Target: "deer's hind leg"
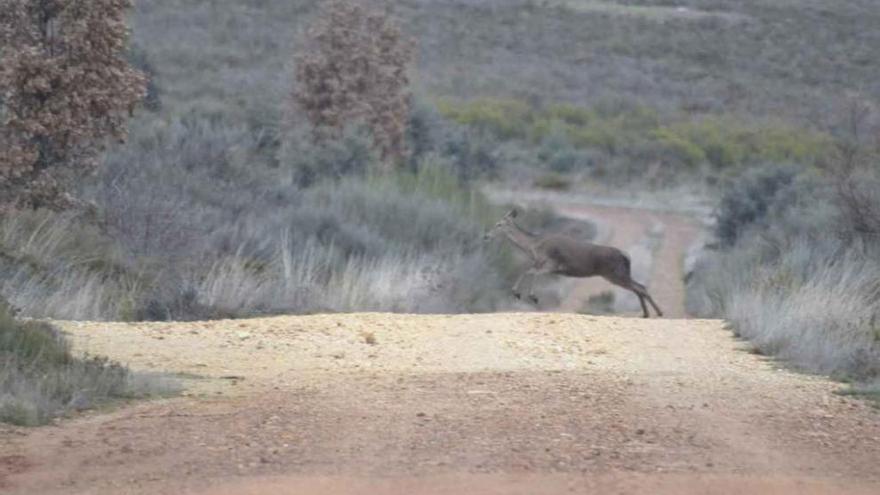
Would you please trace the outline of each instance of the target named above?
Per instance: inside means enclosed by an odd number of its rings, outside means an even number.
[[[640,304],[643,311],[643,316],[648,319],[649,315],[648,309],[646,305],[645,298],[642,294],[639,293],[634,291],[634,292],[637,296]]]
[[[640,292],[640,299],[642,298],[646,299],[654,309],[658,316],[662,317],[663,313],[648,292],[644,285],[634,281],[635,280],[630,279],[631,285]],[[643,310],[644,308],[644,302],[642,301]],[[647,313],[647,310],[644,311]]]
[[[648,293],[646,288],[641,284],[635,281],[628,275],[615,274],[615,275],[604,277],[613,284],[633,292],[638,298],[643,311],[643,317],[646,318],[650,317],[648,309],[645,303],[646,299],[648,301],[657,313],[658,317],[664,315]]]

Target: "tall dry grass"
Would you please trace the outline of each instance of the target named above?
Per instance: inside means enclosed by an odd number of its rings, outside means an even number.
[[[872,236],[850,231],[847,215],[825,178],[805,173],[792,180],[776,184],[774,192],[766,189],[768,183],[761,175],[743,179],[756,185],[732,188],[730,194],[750,194],[757,190],[765,191],[766,208],[753,208],[755,197],[745,202],[728,196],[727,205],[753,205],[748,207],[729,207],[722,211],[720,238],[716,249],[708,252],[698,261],[689,281],[689,310],[701,316],[718,316],[727,319],[737,334],[750,340],[761,352],[779,357],[800,369],[868,382],[880,378],[880,250]]]

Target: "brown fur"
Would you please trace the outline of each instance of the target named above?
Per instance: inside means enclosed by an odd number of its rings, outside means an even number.
[[[617,248],[584,242],[562,235],[537,236],[526,231],[518,226],[514,221],[516,210],[512,210],[485,236],[489,239],[499,233],[503,234],[516,246],[527,254],[532,260],[532,266],[520,276],[512,289],[515,296],[520,297],[519,287],[524,278],[531,275],[532,279],[528,299],[538,302],[533,292],[534,277],[543,274],[551,274],[582,278],[594,276],[600,276],[612,283],[631,291],[637,295],[645,317],[649,317],[646,301],[654,308],[658,316],[662,316],[662,312],[644,286],[632,279],[630,258]]]

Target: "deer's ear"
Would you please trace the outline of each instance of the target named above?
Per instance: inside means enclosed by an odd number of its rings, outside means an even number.
[[[507,216],[511,218],[516,218],[518,214],[518,211],[515,209],[513,209],[508,212]]]

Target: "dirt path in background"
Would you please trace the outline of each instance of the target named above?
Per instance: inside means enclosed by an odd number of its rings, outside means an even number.
[[[374,314],[324,315],[213,322],[137,324],[61,323],[79,349],[125,361],[138,369],[173,371],[190,375],[188,397],[141,404],[102,414],[93,413],[46,428],[0,430],[0,491],[13,494],[355,494],[565,493],[736,494],[880,494],[880,413],[865,402],[832,393],[838,386],[824,379],[792,373],[743,350],[718,321],[596,317],[567,314],[529,313],[445,316]]]

